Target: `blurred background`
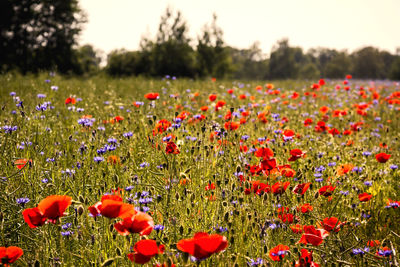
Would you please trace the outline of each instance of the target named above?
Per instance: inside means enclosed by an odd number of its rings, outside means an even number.
[[[206,0],[202,1],[158,0],[141,1],[131,0],[18,0],[1,0],[0,5],[0,72],[16,71],[24,74],[45,71],[55,71],[68,75],[89,76],[93,75],[162,77],[166,75],[201,79],[209,77],[251,80],[342,78],[348,73],[359,79],[385,79],[400,80],[400,15],[400,1],[394,0],[373,1],[369,0],[348,0],[322,1],[318,0],[244,1]]]

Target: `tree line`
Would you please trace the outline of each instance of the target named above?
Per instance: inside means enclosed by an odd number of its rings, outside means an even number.
[[[90,75],[103,72],[112,76],[144,76],[161,77],[167,75],[180,77],[199,78],[213,77],[251,80],[286,79],[342,78],[350,72],[355,78],[366,79],[387,79],[400,80],[400,48],[393,54],[371,46],[360,48],[352,53],[325,48],[316,48],[305,51],[300,47],[291,46],[288,39],[279,40],[270,52],[267,58],[256,42],[247,49],[234,48],[225,43],[222,30],[217,24],[217,16],[214,15],[211,22],[206,24],[195,39],[191,39],[188,34],[189,29],[182,13],[168,8],[161,17],[156,37],[142,37],[138,51],[128,51],[123,49],[115,50],[108,54],[106,66],[100,67],[101,59],[98,52],[92,45],[77,46],[77,39],[86,20],[84,13],[79,7],[78,0],[2,0],[0,4],[0,68],[2,72],[16,70],[22,73],[50,70],[76,75]]]

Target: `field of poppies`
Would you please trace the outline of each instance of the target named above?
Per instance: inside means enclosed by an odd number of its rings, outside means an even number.
[[[114,79],[99,76],[85,80],[46,74],[35,76],[4,75],[0,77],[0,265],[33,266],[124,266],[146,264],[150,266],[339,266],[400,266],[400,171],[398,167],[400,150],[400,84],[392,81],[356,81],[349,74],[341,80],[255,82],[221,81],[214,79],[203,81],[186,80],[168,76],[161,79],[128,78]]]

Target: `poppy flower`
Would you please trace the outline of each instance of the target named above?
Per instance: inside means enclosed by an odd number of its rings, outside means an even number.
[[[349,172],[355,167],[353,164],[342,164],[344,165],[340,165],[337,169],[336,172],[338,176],[341,176],[348,173]]]
[[[239,128],[240,124],[241,123],[235,122],[225,122],[224,127],[227,130],[233,131],[231,130],[237,130]]]
[[[272,149],[268,148],[258,148],[255,152],[255,156],[258,157],[260,157],[266,159],[272,158],[274,155],[274,151],[273,153]]]
[[[281,175],[287,177],[294,177],[295,173],[296,175],[296,170],[295,172],[292,168],[285,166],[279,166],[280,172]]]
[[[320,79],[319,82],[320,87],[321,86],[325,85],[325,80],[324,79]]]
[[[167,120],[163,119],[159,121],[158,121],[156,125],[155,124],[155,129],[153,131],[153,136],[157,134],[161,134],[167,130],[172,124]]]
[[[283,194],[286,190],[287,188],[290,184],[290,182],[276,182],[271,188],[273,193],[276,194]]]
[[[136,212],[134,215],[127,217],[124,218],[123,221],[117,222],[119,223],[114,224],[114,228],[118,231],[118,233],[124,236],[125,236],[131,233],[138,233],[142,236],[143,235],[149,235],[152,231],[154,227],[154,222],[152,217],[146,213],[142,212]]]
[[[291,225],[290,227],[293,233],[298,234],[302,233],[303,231],[303,226],[299,224],[294,224],[296,225]]]
[[[305,183],[297,185],[296,185],[293,190],[293,192],[297,194],[304,195],[306,191],[307,191],[311,184],[312,183]]]
[[[25,209],[22,213],[25,221],[31,228],[35,228],[44,224],[47,219],[52,223],[56,223],[57,219],[63,216],[66,209],[68,208],[72,201],[71,197],[63,195],[53,195],[47,197],[40,202],[36,208]]]
[[[322,106],[319,110],[320,112],[324,114],[328,112],[329,111],[329,107],[326,106]]]
[[[308,119],[305,119],[303,123],[305,127],[306,125],[306,127],[312,124],[313,122],[314,121],[310,118],[306,118]]]
[[[334,128],[330,129],[328,132],[333,136],[341,134],[340,133],[340,131],[338,129]]]
[[[55,223],[57,219],[63,216],[65,211],[70,205],[72,201],[72,198],[68,196],[62,195],[53,195],[47,197],[40,202],[39,203],[37,207],[50,222]]]
[[[278,217],[283,223],[287,223],[289,224],[293,223],[295,218],[293,214],[289,213],[281,213],[283,214],[279,214]]]
[[[299,259],[299,261],[296,261],[295,266],[296,267],[319,267],[319,265],[314,262],[313,261],[312,251],[310,252],[306,249],[301,249],[301,253]]]
[[[347,80],[352,79],[352,75],[348,74],[347,76],[346,74],[346,78]]]
[[[76,104],[76,99],[72,97],[68,97],[65,101],[65,103],[66,105],[71,104]]]
[[[168,141],[165,151],[167,154],[179,154],[180,152],[175,143],[171,141],[169,143]]]
[[[209,183],[205,188],[206,191],[213,190],[216,188],[214,183]]]
[[[320,245],[323,241],[323,239],[329,235],[328,231],[327,231],[323,229],[315,229],[315,227],[311,225],[309,226],[304,226],[304,229],[303,227],[304,232],[299,242],[299,243],[304,244],[310,244],[314,246],[316,246]]]
[[[372,197],[372,195],[367,193],[362,193],[358,195],[358,197],[361,202],[365,202],[369,201]]]
[[[30,164],[32,164],[32,160],[24,159],[18,159],[14,161],[14,165],[19,169],[21,169],[25,167],[25,165],[29,163]]]
[[[320,195],[327,197],[332,195],[334,190],[336,189],[334,188],[337,188],[330,185],[326,185],[328,186],[324,186],[320,188],[318,192],[319,192]]]
[[[269,158],[271,159],[265,158],[264,158],[260,164],[261,169],[265,171],[271,171],[275,169],[276,169],[276,159],[274,158]]]
[[[222,109],[222,107],[227,103],[225,101],[221,100],[217,102],[215,107],[215,111],[220,111],[218,110]]]
[[[118,193],[116,194],[108,195],[104,195],[101,199],[101,201],[88,208],[90,213],[95,217],[101,215],[108,218],[118,218],[116,217],[123,218],[128,217],[136,213],[134,209],[133,205],[128,204],[122,202],[122,198]]]
[[[198,260],[205,259],[209,257],[213,254],[225,250],[228,245],[228,242],[225,236],[223,236],[216,234],[209,235],[208,233],[199,232],[194,235],[194,237],[190,239],[184,239],[180,240],[177,244],[177,248],[182,251],[188,253],[194,257]]]
[[[293,131],[294,130],[288,129],[284,131],[283,134],[285,137],[293,137],[295,134],[295,132]]]
[[[36,207],[34,208],[25,209],[22,213],[25,221],[29,226],[31,228],[35,228],[44,224],[45,224],[46,218],[44,217],[42,212]]]
[[[338,232],[342,223],[340,222],[338,218],[334,217],[329,217],[331,218],[325,218],[321,223],[322,227],[327,231],[329,232],[333,231]]]
[[[0,265],[9,266],[7,265],[13,263],[16,261],[23,255],[23,250],[20,248],[15,246],[11,246],[9,247],[0,247]]]
[[[212,102],[216,100],[217,96],[218,95],[212,94],[209,95],[209,100]]]
[[[140,240],[135,244],[133,249],[135,253],[131,253],[127,254],[127,256],[132,262],[140,264],[144,264],[150,261],[152,257],[156,256],[156,255],[164,252],[166,246],[162,245],[158,246],[155,240]]]
[[[207,106],[203,106],[199,109],[204,112],[208,110],[209,107]]]
[[[149,100],[154,100],[158,99],[159,95],[158,93],[148,93],[144,95],[145,98]]]
[[[300,206],[299,210],[300,208],[301,213],[307,213],[313,211],[313,206],[308,203],[303,204],[302,206]]]
[[[295,161],[303,156],[305,154],[301,151],[303,150],[297,149],[293,149],[290,151],[291,157],[287,160],[290,161]]]
[[[281,261],[285,256],[287,252],[288,250],[289,252],[289,247],[285,245],[280,244],[270,250],[269,252],[269,256],[271,260],[276,261]]]
[[[118,156],[114,155],[110,155],[107,160],[107,162],[114,165],[119,164],[120,164],[120,158]]]
[[[391,156],[391,155],[384,153],[380,153],[375,156],[377,161],[381,163],[384,163],[388,161]]]
[[[116,116],[109,122],[113,123],[117,122],[117,123],[122,121],[125,119],[121,116]]]
[[[379,244],[381,244],[379,240],[370,240],[368,241],[367,242],[367,246],[372,247],[377,247],[381,245]]]

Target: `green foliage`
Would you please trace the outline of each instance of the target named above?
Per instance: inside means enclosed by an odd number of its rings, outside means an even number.
[[[80,33],[82,23],[86,20],[78,5],[78,0],[72,0],[67,1],[61,0],[50,1],[46,0],[24,0],[18,1],[8,0],[0,1],[0,52],[1,69],[5,70],[16,69],[22,72],[35,72],[42,69],[55,69],[64,73],[78,70],[77,61],[73,48],[77,41],[78,34]]]

